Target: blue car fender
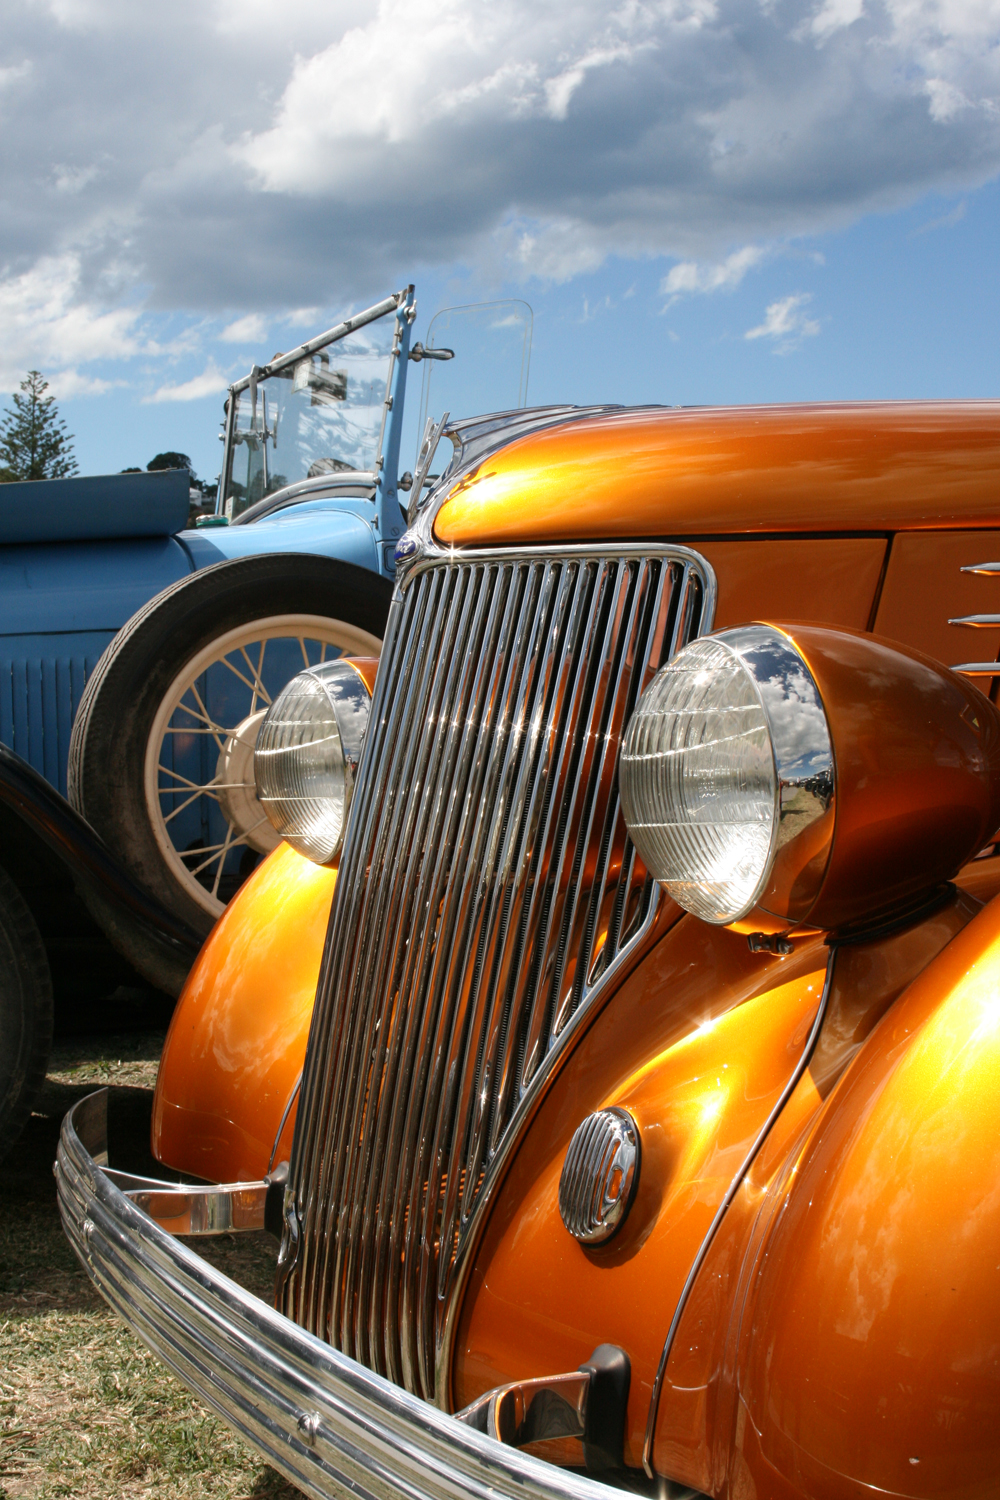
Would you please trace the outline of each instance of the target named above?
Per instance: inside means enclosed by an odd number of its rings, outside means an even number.
[[[195,569],[217,562],[266,553],[310,553],[325,556],[378,572],[378,551],[373,521],[346,508],[315,502],[298,505],[248,525],[213,528],[208,531],[185,531],[178,539],[187,550]],[[366,508],[373,515],[373,508],[369,503]]]

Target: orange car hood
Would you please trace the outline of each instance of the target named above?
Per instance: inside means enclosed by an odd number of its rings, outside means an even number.
[[[1000,460],[1000,401],[965,401],[767,406],[635,410],[578,419],[514,440],[454,483],[437,516],[434,530],[439,541],[454,545],[511,544],[596,540],[815,532],[861,532],[996,525]]]

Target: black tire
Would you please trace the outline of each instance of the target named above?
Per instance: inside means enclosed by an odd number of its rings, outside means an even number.
[[[52,983],[44,946],[32,914],[11,877],[0,866],[0,1160],[4,1157],[22,1131],[45,1077],[52,1037],[53,1015]]]
[[[184,673],[211,654],[215,641],[282,617],[313,617],[333,631],[382,639],[392,593],[392,584],[367,569],[312,554],[270,554],[216,564],[176,583],[154,598],[122,628],[103,654],[85,689],[73,728],[68,767],[68,799],[106,841],[132,875],[176,915],[206,934],[233,890],[233,879],[243,878],[256,859],[212,895],[215,911],[192,885],[195,865],[174,859],[164,844],[164,826],[153,824],[166,792],[154,804],[146,755],[154,736],[163,744],[163,714]],[[191,843],[182,855],[188,862],[201,851]],[[305,665],[301,658],[283,680]],[[206,756],[215,751],[206,739]]]

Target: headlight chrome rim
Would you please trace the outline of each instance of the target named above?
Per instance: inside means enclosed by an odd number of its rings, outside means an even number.
[[[336,857],[341,849],[370,711],[371,695],[361,674],[348,659],[340,659],[305,670],[292,679],[272,703],[261,726],[254,757],[254,774],[259,802],[282,839],[318,864],[326,864]]]
[[[618,780],[626,822],[641,859],[678,904],[714,925],[739,925],[753,914],[751,926],[778,930],[803,923],[820,890],[830,856],[835,818],[835,761],[832,735],[819,690],[803,656],[784,632],[770,625],[751,625],[694,640],[658,673],[643,695],[624,733]],[[730,845],[720,844],[716,854],[720,868],[736,860],[738,840],[732,830],[768,821],[767,838],[744,839],[744,854],[751,863],[741,877],[704,878],[710,856],[696,846],[707,846],[711,817],[698,817],[699,809],[717,804],[725,814],[726,798],[745,809],[756,798],[755,817],[721,819],[717,826],[727,830]],[[696,759],[710,759],[714,741],[691,734],[696,714],[736,718],[743,712],[749,727],[718,739],[741,750],[756,735],[756,787],[741,784],[741,768],[734,753],[698,777]],[[685,705],[682,688],[685,675],[703,691]],[[719,671],[729,676],[729,693],[719,691]],[[696,769],[685,787],[683,757]],[[679,814],[674,822],[658,816],[657,808]]]

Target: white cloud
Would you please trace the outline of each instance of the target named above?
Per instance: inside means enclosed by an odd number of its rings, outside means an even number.
[[[265,339],[267,332],[267,323],[261,314],[249,314],[229,324],[218,336],[223,342],[238,343],[255,343]]]
[[[0,90],[7,88],[28,77],[31,72],[31,60],[25,60],[19,64],[0,67]]]
[[[630,61],[638,50],[656,45],[647,39],[634,48],[622,43],[593,49],[564,71],[545,81],[544,88],[547,113],[555,120],[566,120],[570,102],[588,72],[598,68],[605,67],[616,61]]]
[[[965,218],[967,207],[966,199],[962,199],[955,207],[945,214],[928,221],[913,231],[913,235],[921,235],[938,229],[953,227]]]
[[[597,268],[607,257],[669,257],[664,298],[726,290],[787,240],[847,225],[868,211],[895,208],[933,190],[956,196],[1000,174],[1000,0],[575,0],[288,0],[277,19],[269,0],[175,0],[169,7],[139,6],[132,0],[39,0],[8,9],[0,90],[6,212],[0,220],[0,307],[12,287],[15,336],[34,363],[77,369],[102,348],[124,358],[141,340],[135,289],[157,310],[274,325],[307,307],[362,305],[422,266],[465,266],[494,279],[565,279]],[[20,278],[48,279],[52,265],[72,264],[56,311],[35,293],[17,300]],[[0,370],[27,366],[4,349]]]
[[[937,78],[928,78],[925,86],[930,102],[930,112],[933,119],[940,123],[946,123],[952,120],[962,111],[973,107],[972,101],[966,96],[962,89],[947,79]]]
[[[270,128],[253,134],[235,148],[235,158],[272,191],[320,192],[347,188],[371,172],[372,153],[395,147],[401,156],[422,155],[431,135],[473,133],[482,152],[482,131],[545,121],[566,122],[588,76],[613,73],[612,91],[620,97],[636,62],[713,19],[717,8],[706,0],[664,0],[659,6],[627,2],[612,10],[598,0],[567,7],[553,0],[514,0],[487,8],[470,0],[381,0],[364,25],[354,26],[320,52],[297,60]],[[395,44],[404,33],[409,38],[406,49]]]
[[[158,404],[168,402],[185,402],[197,400],[217,394],[228,389],[229,381],[225,374],[219,370],[214,361],[210,360],[201,374],[181,383],[161,386],[151,395],[143,398],[143,404]]]
[[[554,218],[547,222],[512,220],[505,224],[493,235],[490,246],[483,256],[493,267],[498,277],[506,273],[523,279],[532,276],[561,282],[595,269],[613,249],[612,245],[595,236],[584,221]]]
[[[674,266],[661,283],[660,291],[670,299],[669,306],[682,295],[735,289],[749,270],[759,265],[766,255],[762,247],[750,245],[733,252],[721,262],[713,263],[682,262]]]
[[[293,50],[304,53],[327,44],[331,33],[358,24],[376,11],[375,0],[284,0],[281,13],[283,35],[293,37]],[[273,24],[275,15],[273,0],[214,0],[213,4],[207,7],[212,31],[223,37],[246,37],[255,40]]]
[[[98,166],[76,167],[58,164],[53,169],[53,185],[58,193],[78,193],[97,177],[99,170]]]
[[[802,35],[806,30],[819,40],[824,40],[836,31],[851,25],[862,17],[864,10],[864,0],[824,0],[820,7],[798,34]]]
[[[26,369],[37,368],[45,373],[69,369],[95,359],[129,359],[143,347],[139,331],[140,310],[133,306],[108,307],[81,285],[81,259],[78,254],[43,257],[29,271],[0,278],[0,325],[5,330],[0,352],[0,390],[15,390]]]
[[[312,327],[321,310],[316,306],[308,306],[294,309],[284,316],[283,321],[291,327]]]
[[[82,396],[100,396],[112,389],[127,384],[122,380],[109,380],[82,374],[75,368],[69,368],[54,374],[48,382],[52,393],[61,400]]]
[[[804,338],[818,335],[820,331],[820,322],[807,317],[804,309],[811,300],[811,294],[798,292],[768,305],[763,323],[747,331],[744,336],[748,341],[766,337],[774,343],[776,352],[785,353],[798,346]]]

